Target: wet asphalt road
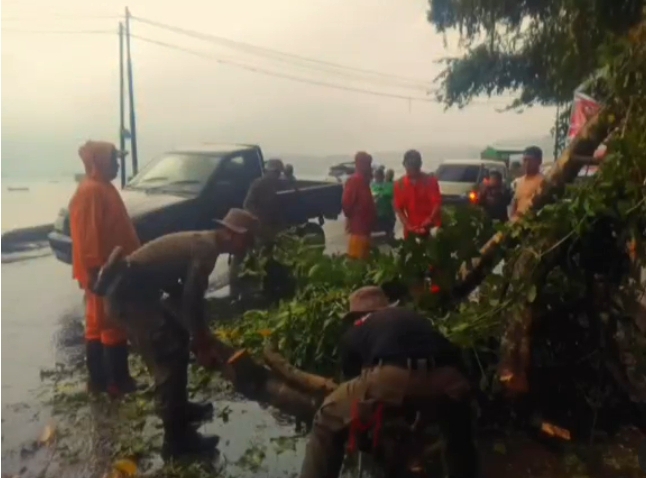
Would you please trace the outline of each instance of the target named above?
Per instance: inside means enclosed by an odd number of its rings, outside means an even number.
[[[41,370],[53,368],[56,363],[83,359],[83,316],[82,293],[71,277],[71,267],[58,261],[44,249],[23,255],[3,255],[2,274],[2,403],[2,472],[14,474],[23,469],[23,476],[36,476],[46,457],[38,455],[21,458],[21,451],[39,437],[43,429],[51,420],[47,408],[42,405],[39,395],[43,390],[40,377]],[[264,442],[278,431],[272,415],[255,404],[229,403],[234,414],[239,413],[243,420],[235,420],[226,425],[205,425],[206,431],[215,432],[230,439],[226,446],[233,455],[241,454],[254,438]],[[326,223],[328,250],[336,252],[346,248],[341,222]],[[222,256],[210,280],[212,293],[227,283],[227,257]],[[258,429],[266,430],[258,438]]]

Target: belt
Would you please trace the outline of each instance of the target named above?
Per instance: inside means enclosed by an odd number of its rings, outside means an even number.
[[[376,366],[382,366],[387,365],[412,370],[418,370],[423,371],[432,369],[436,366],[434,357],[429,357],[427,358],[403,358],[399,359],[395,358],[379,359],[376,362]]]

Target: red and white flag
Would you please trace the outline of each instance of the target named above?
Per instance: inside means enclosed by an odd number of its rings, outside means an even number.
[[[601,106],[596,100],[582,93],[577,92],[574,96],[574,100],[572,105],[572,109],[568,134],[568,141],[571,141],[579,132],[589,119],[595,115],[600,110]]]

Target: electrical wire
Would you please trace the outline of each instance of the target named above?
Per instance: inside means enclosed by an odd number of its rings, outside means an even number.
[[[226,59],[180,46],[165,42],[145,37],[139,35],[131,34],[131,38],[135,39],[167,48],[185,52],[203,58],[214,60],[218,63],[233,66],[253,72],[313,85],[376,96],[386,97],[411,101],[432,102],[437,100],[429,98],[408,96],[352,87],[294,76],[273,71],[237,62],[232,60]]]
[[[66,35],[83,34],[102,34],[117,35],[117,31],[105,30],[34,30],[14,29],[10,29],[2,28],[2,33],[35,34],[62,34]]]
[[[395,83],[400,87],[414,88],[427,91],[431,88],[432,82],[428,81],[389,74],[382,72],[344,65],[323,60],[315,59],[258,46],[213,35],[177,27],[137,16],[131,16],[132,20],[145,24],[209,42],[223,45],[249,53],[307,68],[313,68],[338,74],[370,76],[374,79],[389,80],[391,84]]]
[[[433,97],[408,96],[399,94],[342,85],[304,78],[273,71],[238,62],[234,60],[226,59],[210,54],[181,46],[131,33],[131,38],[148,43],[183,52],[199,57],[212,60],[220,64],[227,65],[243,69],[252,72],[289,80],[310,85],[375,96],[404,100],[411,102],[415,102],[438,103],[438,100]],[[483,103],[488,106],[495,104],[495,102],[487,101]]]
[[[57,14],[53,13],[55,14],[40,15],[25,17],[18,16],[16,17],[8,17],[2,16],[1,18],[2,22],[7,21],[30,21],[42,19],[60,19],[58,20],[66,19],[75,20],[98,19],[109,19],[113,20],[117,19],[121,19],[124,17],[117,15],[85,15],[63,14]]]
[[[300,77],[232,60],[162,41],[138,35],[130,34],[131,38],[170,49],[187,53],[203,58],[213,60],[218,63],[235,67],[252,72],[289,80],[306,84],[374,96],[418,102],[438,103],[437,99],[430,96],[432,92],[426,89],[426,97],[385,92],[376,90],[343,85],[335,83]],[[117,31],[103,30],[40,30],[8,29],[3,28],[2,33],[43,34],[60,34],[64,35],[87,34],[100,34],[117,35]],[[339,65],[327,62],[292,55],[303,60],[333,65],[340,68],[345,68],[371,74],[382,75],[386,77],[402,79],[403,77],[367,70]],[[485,101],[484,104],[489,105],[502,104],[499,102]],[[258,47],[250,46],[261,50],[274,51]],[[141,22],[147,22],[147,20],[136,18]],[[226,40],[236,44],[241,43],[230,40]],[[479,103],[473,99],[471,103]],[[409,81],[417,81],[410,79],[405,79]],[[283,54],[291,57],[291,54]],[[280,54],[284,53],[274,52]]]

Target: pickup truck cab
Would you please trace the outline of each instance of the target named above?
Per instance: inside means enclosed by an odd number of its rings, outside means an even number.
[[[454,159],[452,160],[444,160],[438,167],[435,173],[437,179],[444,204],[450,205],[452,204],[477,203],[477,191],[484,178],[492,171],[499,171],[503,179],[503,184],[508,184],[509,179],[508,168],[504,162],[495,160],[477,159]]]
[[[251,183],[264,173],[264,160],[260,147],[252,145],[205,144],[200,146],[178,149],[158,156],[145,165],[137,175],[132,178],[120,192],[142,243],[173,232],[211,229],[218,226],[214,219],[222,218],[232,207],[241,207]],[[325,219],[336,219],[341,212],[342,185],[330,182],[285,180],[285,188],[278,193],[287,224],[291,226],[300,226],[310,234],[319,234],[324,239],[322,225]],[[48,237],[49,243],[57,259],[68,264],[72,262],[72,244],[70,236],[69,211],[62,208],[52,230]],[[314,219],[318,222],[307,222]]]

